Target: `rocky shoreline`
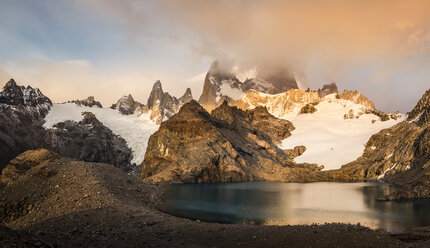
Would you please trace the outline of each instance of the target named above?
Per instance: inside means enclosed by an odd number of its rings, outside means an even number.
[[[381,230],[373,230],[359,225],[331,224],[300,226],[267,226],[248,224],[226,224],[208,223],[175,217],[161,212],[166,184],[158,184],[144,183],[117,168],[106,164],[82,162],[60,157],[46,150],[36,150],[23,153],[19,158],[28,166],[8,166],[5,173],[1,175],[0,206],[0,247],[260,247],[265,246],[278,247],[426,247],[430,244],[427,228],[394,236]]]

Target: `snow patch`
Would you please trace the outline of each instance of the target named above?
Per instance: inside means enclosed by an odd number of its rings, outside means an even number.
[[[408,122],[410,123],[413,122],[416,122],[414,123],[418,122],[421,117],[423,113],[422,113],[418,115],[412,120]]]
[[[157,131],[159,126],[150,119],[150,113],[146,114],[145,113],[138,116],[137,114],[129,115],[123,115],[117,111],[109,108],[105,109],[101,108],[94,108],[83,106],[79,106],[73,103],[67,103],[63,104],[54,104],[45,119],[44,128],[52,128],[56,123],[70,120],[78,122],[83,119],[82,112],[91,112],[95,114],[96,118],[116,134],[124,138],[133,153],[133,160],[130,162],[139,165],[143,162],[144,156],[146,152],[147,144],[150,136]]]
[[[374,150],[376,149],[376,146],[372,146],[371,149]]]
[[[378,178],[376,179],[380,180],[384,178],[386,173],[394,169],[397,165],[397,163],[395,163],[392,167],[388,168],[382,175],[378,176]]]
[[[324,170],[338,169],[343,165],[353,161],[362,155],[366,143],[372,135],[383,129],[390,127],[404,120],[404,118],[372,123],[372,120],[379,117],[372,114],[363,114],[359,118],[349,119],[344,119],[344,114],[351,109],[356,113],[361,112],[366,107],[348,100],[340,99],[336,99],[335,95],[327,95],[316,107],[317,111],[311,115],[298,114],[302,105],[298,105],[292,110],[280,117],[291,121],[296,129],[291,132],[291,136],[284,140],[280,146],[283,149],[291,149],[302,144],[306,147],[306,151],[300,156],[297,157],[293,160],[298,163],[312,163],[324,165]],[[277,112],[270,108],[269,111],[276,116]],[[376,150],[376,147],[371,148]]]
[[[385,158],[387,159],[391,158],[393,155],[393,153],[389,155]]]

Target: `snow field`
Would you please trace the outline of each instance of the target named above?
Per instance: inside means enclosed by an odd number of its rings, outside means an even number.
[[[94,108],[83,106],[78,106],[73,103],[67,103],[63,104],[54,104],[45,119],[44,128],[52,128],[56,123],[71,120],[79,122],[83,119],[82,112],[91,112],[95,114],[97,119],[110,129],[116,134],[124,138],[128,145],[132,149],[133,157],[132,163],[141,164],[143,161],[149,137],[158,130],[159,126],[149,119],[150,114],[143,114],[139,116],[137,114],[129,115],[123,115],[116,110],[108,108]]]

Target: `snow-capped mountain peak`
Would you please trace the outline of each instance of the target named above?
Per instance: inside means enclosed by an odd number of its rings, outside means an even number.
[[[14,80],[15,79],[10,79],[3,88],[3,90],[0,94],[0,104],[5,104],[17,106],[23,106],[40,107],[49,108],[52,104],[50,99],[43,95],[38,88],[33,88],[30,86],[24,87],[26,86],[18,86]]]
[[[229,70],[224,68],[216,61],[212,63],[212,64],[205,78],[202,94],[199,99],[199,103],[205,108],[210,111],[223,102],[222,99],[230,98],[236,100],[243,96],[246,91],[255,90],[265,93],[275,94],[287,91],[292,88],[297,88],[297,84],[294,78],[289,75],[285,70],[273,71],[262,73],[258,73],[254,70],[252,75],[258,75],[254,78],[247,78],[244,82],[240,81],[236,75],[232,71],[239,72],[236,70]]]

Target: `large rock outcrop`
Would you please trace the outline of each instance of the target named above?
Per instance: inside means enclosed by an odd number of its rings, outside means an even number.
[[[265,108],[259,108],[249,111],[243,111],[235,107],[231,107],[225,102],[210,114],[200,105],[195,100],[183,106],[177,114],[161,124],[160,129],[151,136],[142,166],[141,179],[145,181],[158,182],[163,181],[189,183],[218,182],[267,180],[268,181],[296,181],[305,180],[307,174],[312,174],[319,170],[316,166],[307,164],[297,165],[289,158],[286,152],[278,148],[277,144],[283,139],[289,136],[293,127],[290,122],[278,119],[269,114]]]
[[[47,146],[51,150],[64,156],[83,161],[90,162],[95,162],[108,163],[113,165],[128,173],[134,172],[135,166],[131,166],[132,152],[125,140],[119,136],[114,134],[110,129],[105,126],[90,112],[85,112],[82,120],[78,122],[70,121],[61,122],[54,125],[54,128],[47,130],[46,139]]]
[[[372,178],[381,180],[400,185],[404,188],[403,189],[391,195],[380,198],[382,199],[413,198],[430,197],[430,122],[428,118],[428,114],[430,110],[430,89],[424,95],[410,114],[406,120],[390,128],[385,129],[374,135],[370,139],[367,143],[363,155],[355,161],[345,165],[339,170],[337,177],[354,178]]]
[[[139,114],[143,113],[145,106],[139,102],[135,101],[132,96],[133,95],[129,94],[120,98],[117,102],[117,103],[112,105],[111,108],[114,109],[118,110],[121,114],[126,115],[130,115],[135,113]]]
[[[69,102],[77,104],[79,106],[95,107],[102,108],[102,104],[98,101],[95,100],[94,96],[89,96],[88,98],[81,100],[75,100],[69,101]]]
[[[0,92],[0,171],[12,158],[26,150],[40,147],[45,145],[44,138],[43,120],[52,105],[52,103],[49,98],[42,94],[42,92],[37,88],[18,86],[12,78],[4,87],[2,92]]]

